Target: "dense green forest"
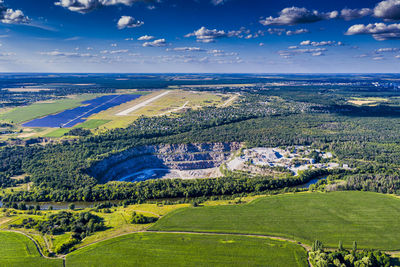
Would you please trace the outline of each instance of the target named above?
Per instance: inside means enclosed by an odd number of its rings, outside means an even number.
[[[400,121],[398,117],[398,107],[384,104],[373,107],[363,106],[359,107],[345,104],[344,100],[347,95],[339,88],[326,91],[318,91],[313,87],[291,96],[292,91],[301,89],[291,88],[282,90],[242,91],[241,101],[232,106],[188,111],[178,116],[142,117],[127,128],[111,130],[101,134],[93,135],[87,131],[75,130],[80,137],[77,139],[65,140],[44,146],[39,145],[7,146],[0,149],[0,184],[3,188],[13,186],[21,182],[11,178],[26,173],[35,185],[30,192],[22,192],[4,196],[4,200],[12,202],[26,200],[55,200],[59,201],[129,199],[140,200],[154,198],[181,197],[194,197],[214,194],[218,195],[254,192],[281,189],[299,184],[299,179],[292,177],[285,181],[277,180],[272,177],[249,178],[244,174],[240,177],[229,177],[225,180],[213,179],[191,183],[178,180],[174,182],[166,181],[152,181],[135,184],[115,183],[103,185],[90,175],[88,170],[99,161],[112,155],[134,147],[152,144],[167,144],[217,142],[243,142],[249,147],[262,146],[270,147],[304,145],[334,153],[341,163],[348,165],[352,170],[346,185],[342,185],[341,189],[371,190],[376,192],[381,183],[379,177],[390,177],[391,182],[383,187],[385,192],[398,192],[398,183],[400,160]],[[187,189],[208,183],[214,184],[200,189],[206,193],[199,194]],[[245,187],[240,190],[235,188],[235,183]],[[155,185],[161,185],[171,189],[172,193],[163,188]],[[358,88],[357,94],[363,93],[364,88]],[[227,189],[222,183],[228,184],[231,188]],[[261,191],[258,186],[264,187],[268,183]]]

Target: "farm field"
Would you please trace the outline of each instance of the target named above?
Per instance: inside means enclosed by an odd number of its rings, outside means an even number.
[[[27,237],[21,234],[10,232],[0,232],[0,251],[1,255],[0,260],[0,266],[39,266],[43,267],[52,266],[62,266],[62,259],[47,259],[42,257],[39,253],[33,242]]]
[[[73,127],[74,128],[94,129],[99,127],[111,121],[109,120],[100,120],[94,119],[92,120],[88,120],[84,122]],[[65,136],[63,135],[67,133],[72,129],[68,128],[61,128],[54,130],[53,128],[52,131],[48,132],[42,136],[46,137],[55,138],[59,138]]]
[[[155,116],[170,115],[181,112],[188,108],[195,109],[208,106],[218,106],[222,105],[231,99],[232,95],[215,94],[211,93],[177,90],[161,91],[155,91],[151,94],[147,94],[140,98],[113,108],[101,112],[90,117],[89,119],[97,119],[110,120],[110,122],[101,126],[103,128],[111,129],[121,127],[126,127],[141,116]],[[235,102],[233,101],[227,103],[231,105]],[[142,103],[148,101],[149,102],[142,106]],[[126,112],[130,110],[133,112]]]
[[[309,193],[278,195],[258,199],[246,205],[204,207],[181,209],[167,215],[156,223],[150,230],[169,231],[196,231],[205,232],[261,234],[285,237],[310,244],[316,239],[320,240],[327,246],[336,248],[339,241],[343,241],[344,248],[350,248],[354,240],[358,242],[360,248],[371,248],[385,250],[400,250],[400,234],[398,230],[400,226],[400,200],[390,196],[367,192],[333,192],[331,193]]]
[[[36,119],[23,124],[24,127],[60,127],[67,128],[72,127],[80,123],[85,122],[87,117],[102,111],[121,104],[131,101],[140,97],[140,95],[135,94],[133,95],[107,95],[95,98],[91,100],[83,101],[81,106],[77,107],[73,109],[69,109],[57,114],[47,116],[43,118]]]
[[[60,112],[67,109],[75,108],[81,105],[81,102],[84,101],[90,100],[96,97],[98,95],[84,95],[74,96],[70,98],[48,102],[40,102],[30,105],[22,107],[18,107],[0,114],[0,120],[16,123],[20,123],[32,120],[33,119]]]
[[[378,97],[366,97],[362,98],[358,97],[353,97],[352,99],[348,101],[349,103],[360,106],[365,105],[376,105],[380,103],[388,103],[390,99]]]
[[[223,235],[179,234],[157,233],[137,233],[119,237],[95,244],[76,251],[68,255],[66,259],[66,266],[187,266],[282,266],[283,261],[287,266],[307,266],[307,260],[306,251],[301,247],[292,243],[265,238]]]

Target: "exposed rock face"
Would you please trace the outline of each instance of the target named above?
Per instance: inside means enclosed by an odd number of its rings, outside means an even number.
[[[161,172],[155,175],[140,178],[140,180],[154,178],[152,179],[166,177],[173,178],[194,178],[200,175],[203,176],[211,175],[218,176],[215,169],[228,160],[232,153],[240,148],[240,143],[207,143],[203,144],[175,144],[167,145],[145,146],[128,150],[105,159],[98,163],[89,170],[90,174],[102,182],[117,180],[134,181],[139,179],[134,175],[140,173],[142,176],[149,172],[145,170],[166,170],[166,172]],[[206,169],[210,170],[207,173]]]

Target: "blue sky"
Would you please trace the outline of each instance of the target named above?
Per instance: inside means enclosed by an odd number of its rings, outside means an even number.
[[[35,0],[0,0],[0,72],[7,72],[162,72],[304,73],[379,72],[400,72],[400,0],[370,1],[314,1],[225,0]]]

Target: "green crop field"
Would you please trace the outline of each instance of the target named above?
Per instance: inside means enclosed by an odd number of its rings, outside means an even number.
[[[343,241],[345,247],[350,248],[353,241],[357,241],[360,248],[370,248],[386,250],[400,250],[400,199],[382,194],[365,192],[332,192],[330,193],[308,193],[280,195],[262,198],[254,201],[249,204],[241,205],[201,207],[181,209],[167,215],[153,226],[150,230],[173,231],[191,231],[237,233],[252,233],[288,237],[309,244],[317,239],[323,241],[326,246],[337,247],[339,240]]]
[[[219,235],[179,234],[155,233],[138,233],[119,237],[92,245],[79,250],[68,255],[66,259],[66,266],[272,266],[282,266],[282,262],[286,266],[308,266],[306,252],[302,247],[292,243],[264,238],[239,236]]]
[[[15,123],[20,123],[32,120],[33,119],[60,112],[65,110],[74,108],[80,106],[82,101],[92,99],[100,95],[81,95],[71,98],[64,99],[51,102],[37,103],[28,106],[18,107],[13,109],[0,115],[0,120],[8,121]]]
[[[0,262],[0,266],[39,266],[43,267],[50,266],[62,266],[62,259],[48,259],[41,257],[37,249],[32,241],[27,237],[21,234],[10,232],[0,232],[0,255],[1,253]]]
[[[74,128],[94,129],[111,121],[111,120],[92,119],[84,122],[75,126]]]

